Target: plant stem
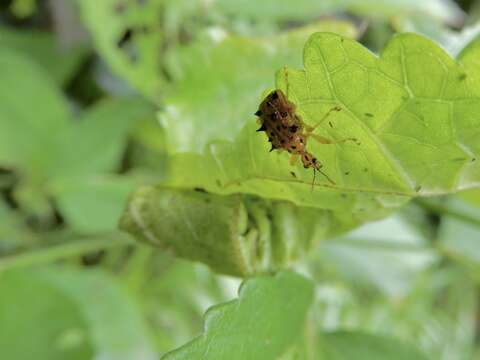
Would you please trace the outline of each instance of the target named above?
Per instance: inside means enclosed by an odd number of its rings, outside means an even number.
[[[128,245],[133,243],[131,237],[119,232],[112,234],[108,234],[101,236],[82,238],[78,238],[74,240],[63,242],[59,244],[41,248],[34,250],[28,250],[24,252],[0,257],[0,272],[13,267],[26,267],[51,262],[68,257],[77,256],[86,253],[102,249]]]

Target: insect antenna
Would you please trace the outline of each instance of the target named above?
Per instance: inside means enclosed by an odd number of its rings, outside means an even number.
[[[312,193],[314,189],[315,179],[316,175],[315,168],[313,168],[313,177],[311,187],[311,191]]]
[[[325,177],[332,185],[336,185],[336,183],[325,173],[321,170],[319,169],[315,169],[314,167],[313,171],[314,171],[313,179],[311,187],[311,191],[313,191],[314,186],[315,182],[315,172],[317,171]]]

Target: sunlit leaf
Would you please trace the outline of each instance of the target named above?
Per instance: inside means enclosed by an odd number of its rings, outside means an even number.
[[[321,174],[317,174],[315,190],[311,193],[312,171],[304,169],[298,160],[295,166],[290,166],[288,153],[268,152],[270,146],[264,134],[255,132],[258,125],[252,116],[231,143],[228,131],[221,140],[210,142],[204,149],[202,155],[185,152],[173,156],[168,184],[181,187],[203,187],[209,191],[219,193],[251,193],[266,198],[285,199],[300,205],[314,206],[353,218],[360,222],[381,217],[413,197],[446,193],[480,185],[480,163],[478,159],[480,151],[477,111],[480,106],[480,75],[478,71],[478,48],[472,46],[462,53],[461,63],[455,61],[436,45],[423,37],[411,34],[398,35],[392,39],[379,58],[357,43],[337,35],[318,33],[307,42],[304,53],[305,70],[282,69],[277,76],[277,87],[282,89],[297,106],[297,111],[307,125],[315,125],[334,105],[343,108],[317,127],[316,133],[333,141],[354,137],[359,141],[323,145],[310,138],[307,148],[324,164],[323,170],[336,184],[330,184]],[[203,127],[216,127],[222,119],[211,118]],[[185,149],[186,142],[177,141],[180,150]]]
[[[166,140],[170,153],[189,152],[202,153],[206,145],[217,139],[233,141],[245,125],[245,121],[250,118],[258,105],[258,94],[271,84],[272,72],[286,64],[290,64],[300,66],[302,50],[306,40],[313,33],[317,31],[339,32],[348,37],[354,37],[358,34],[354,26],[346,21],[324,21],[275,36],[257,38],[222,35],[220,39],[208,38],[179,49],[175,57],[177,73],[174,91],[164,99],[168,106],[158,115],[166,131]]]
[[[394,38],[379,59],[355,42],[330,34],[317,34],[310,39],[305,48],[305,70],[284,69],[278,73],[277,86],[283,89],[297,105],[297,110],[307,124],[312,125],[334,106],[340,106],[343,110],[318,127],[317,134],[336,140],[353,137],[360,141],[360,145],[351,142],[335,145],[320,145],[312,139],[308,145],[325,165],[324,169],[337,184],[329,190],[323,189],[315,192],[347,191],[405,195],[410,196],[442,193],[478,185],[480,170],[477,155],[480,150],[476,137],[476,121],[471,114],[479,103],[474,56],[464,56],[462,65],[457,64],[440,49],[424,38],[413,35],[400,35]],[[254,134],[255,123],[251,120],[233,143],[215,143],[204,149],[207,155],[201,166],[210,165],[209,178],[217,176],[228,192],[248,188],[248,182],[268,178],[278,183],[271,187],[280,196],[279,187],[283,184],[295,182],[287,169],[293,170],[286,161],[288,154],[268,154],[264,134]],[[311,173],[299,170],[300,181],[311,182]],[[194,173],[201,173],[193,161],[189,170]],[[473,53],[473,49],[465,55]]]
[[[372,220],[384,217],[414,196],[439,194],[477,186],[480,182],[480,163],[477,159],[480,149],[476,109],[480,108],[478,70],[475,66],[476,47],[463,52],[462,63],[457,63],[433,43],[422,37],[412,34],[400,35],[391,40],[379,59],[356,42],[334,34],[316,33],[307,43],[304,53],[305,70],[284,69],[278,72],[277,84],[293,101],[306,124],[312,125],[335,105],[342,109],[318,127],[316,133],[333,141],[356,137],[356,142],[323,145],[310,140],[306,147],[324,163],[323,170],[336,182],[332,185],[319,173],[312,192],[312,172],[304,170],[301,164],[290,166],[288,153],[269,153],[265,135],[254,131],[258,125],[251,118],[232,143],[227,131],[224,139],[211,142],[205,146],[203,155],[185,151],[188,143],[176,140],[180,151],[172,157],[170,172],[166,183],[172,187],[201,188],[213,193],[246,193],[277,200],[287,200],[297,205],[316,207],[322,210],[318,218],[324,228],[336,229],[338,233]],[[162,190],[139,193],[131,199],[129,215],[134,222],[125,227],[140,236],[153,232],[150,242],[163,238],[165,201],[155,205],[162,197]],[[194,133],[215,133],[217,123],[213,117],[211,123],[203,122],[204,129],[195,131],[188,137],[195,138]],[[224,265],[216,267],[211,259],[194,257],[224,272],[231,273]],[[180,241],[176,250],[178,255],[193,259]],[[171,140],[170,129],[174,135],[179,124],[168,125],[166,136]],[[186,128],[195,121],[187,119],[179,126]],[[200,245],[203,241],[200,235],[193,243]],[[319,238],[334,235],[327,230]],[[250,273],[237,268],[233,273]],[[226,260],[231,266],[237,262]]]

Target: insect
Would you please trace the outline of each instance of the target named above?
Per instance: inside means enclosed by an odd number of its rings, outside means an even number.
[[[261,126],[257,131],[265,131],[271,144],[271,151],[276,150],[285,150],[292,154],[290,163],[293,165],[299,156],[303,164],[304,168],[312,168],[314,173],[312,185],[312,190],[315,180],[315,172],[320,172],[330,183],[335,185],[334,181],[329,178],[328,175],[321,171],[323,165],[318,161],[316,157],[307,150],[307,142],[310,137],[323,144],[329,144],[336,143],[312,132],[334,111],[341,111],[341,108],[337,106],[330,109],[318,123],[312,127],[305,124],[296,112],[295,104],[289,101],[284,93],[281,90],[277,89],[270,92],[260,105],[258,111],[255,113]],[[356,141],[353,137],[339,141],[342,142],[349,140]]]

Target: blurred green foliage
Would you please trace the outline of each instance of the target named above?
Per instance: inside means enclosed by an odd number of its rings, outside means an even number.
[[[480,190],[457,191],[479,186],[479,36],[480,4],[470,0],[399,0],[257,1],[149,0],[61,1],[9,0],[0,3],[0,351],[2,359],[211,359],[479,359]],[[356,136],[362,145],[309,145],[337,184],[327,187],[319,175],[311,192],[311,172],[288,164],[287,154],[269,153],[266,138],[257,132],[253,114],[268,88],[282,87],[308,125],[338,102],[345,108],[319,134],[337,139]],[[124,209],[121,226],[159,247],[144,245],[116,228]],[[306,87],[321,100],[309,104]],[[431,38],[435,43],[417,35],[393,35],[409,31]],[[247,277],[244,282],[218,273]],[[393,81],[373,75],[387,72]],[[348,58],[343,69],[334,65]],[[408,74],[406,83],[399,74]]]

